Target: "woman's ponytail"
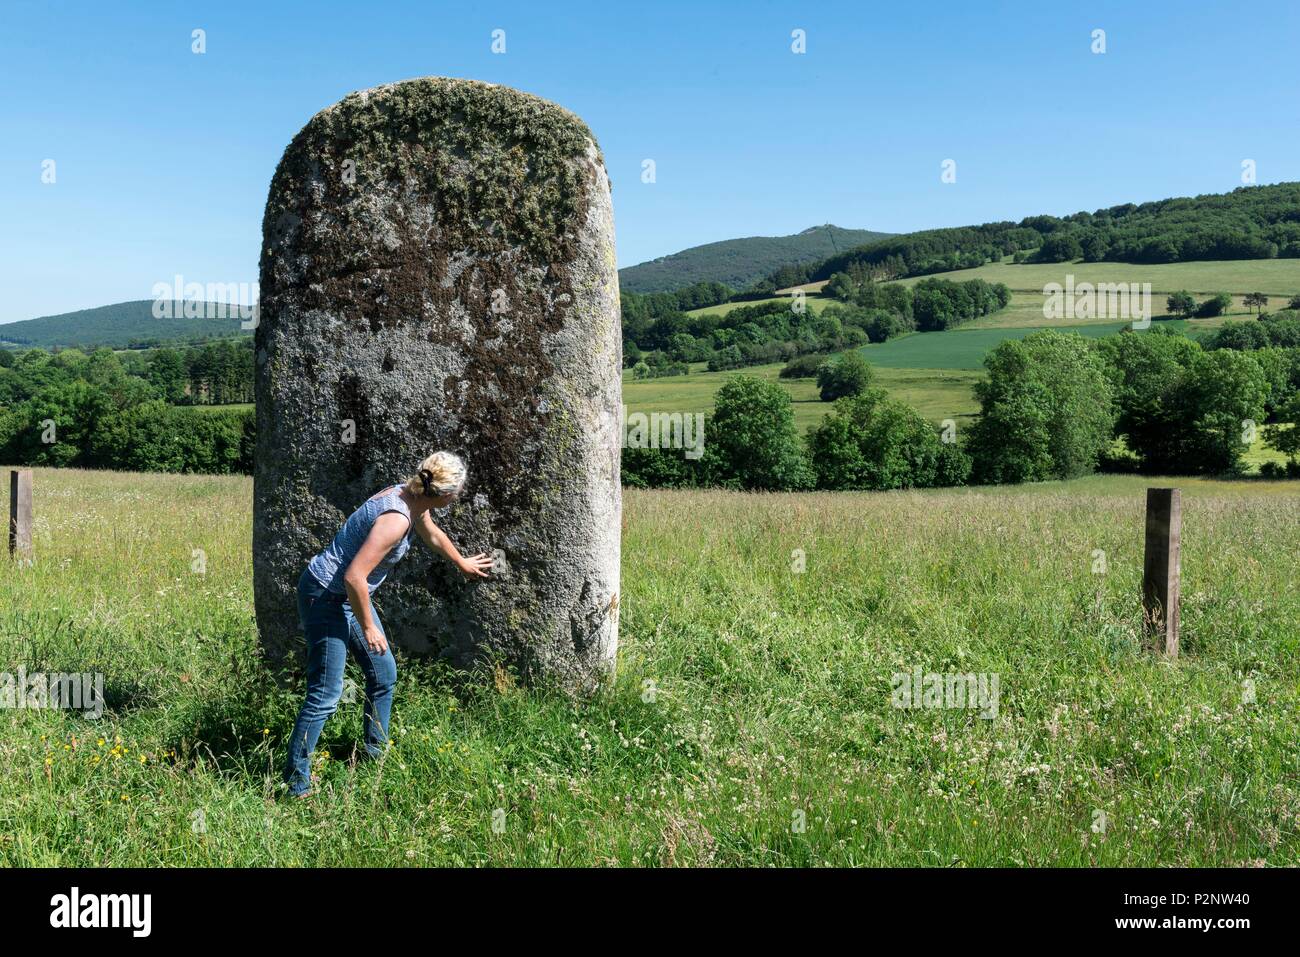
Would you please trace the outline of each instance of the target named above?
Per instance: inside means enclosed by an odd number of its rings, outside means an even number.
[[[467,473],[466,465],[456,454],[445,451],[438,451],[427,457],[421,464],[416,474],[407,481],[405,487],[411,494],[434,498],[459,494],[465,484]]]

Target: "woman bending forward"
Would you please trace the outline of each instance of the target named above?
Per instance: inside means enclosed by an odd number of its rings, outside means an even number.
[[[370,596],[409,549],[412,530],[417,531],[431,549],[449,559],[464,575],[486,577],[492,561],[486,554],[463,558],[444,532],[430,519],[429,509],[446,507],[458,497],[466,480],[466,468],[460,457],[442,450],[425,459],[416,475],[405,483],[381,490],[351,514],[330,544],[310,561],[299,579],[297,596],[299,617],[307,642],[307,696],[295,724],[284,774],[291,794],[302,797],[311,791],[311,756],[327,719],[335,711],[342,693],[347,655],[350,651],[367,679],[364,715],[367,754],[378,756],[387,742],[393,688],[396,680],[396,664]]]

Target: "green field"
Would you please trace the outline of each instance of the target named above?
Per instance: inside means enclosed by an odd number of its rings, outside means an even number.
[[[1063,326],[1116,325],[1116,319],[1111,317],[1097,317],[1081,319],[1055,320],[1046,318],[1044,312],[1045,296],[1040,291],[1013,291],[1007,307],[989,315],[977,318],[961,325],[960,330],[1003,328],[1059,328]],[[1190,334],[1195,335],[1218,328],[1228,321],[1253,321],[1257,313],[1243,305],[1241,295],[1234,297],[1233,305],[1221,316],[1203,319],[1173,320],[1167,313],[1166,295],[1153,292],[1150,304],[1153,321],[1175,321]]]
[[[920,368],[981,370],[986,353],[1006,339],[1021,339],[1043,327],[962,328],[939,332],[913,333],[879,343],[865,346],[859,349],[873,366],[895,368]],[[1080,325],[1057,325],[1050,327],[1063,332],[1076,332],[1087,337],[1100,337],[1118,332],[1129,324],[1112,322]],[[1173,325],[1181,325],[1175,319]]]
[[[1150,282],[1152,286],[1152,316],[1157,319],[1166,313],[1165,300],[1170,293],[1185,290],[1200,295],[1222,292],[1232,293],[1234,302],[1228,315],[1208,320],[1191,320],[1191,329],[1215,328],[1228,320],[1246,320],[1254,313],[1241,302],[1243,294],[1260,291],[1273,298],[1268,307],[1273,310],[1284,308],[1289,297],[1300,294],[1300,259],[1279,259],[1142,265],[1117,263],[1014,264],[1008,261],[972,269],[933,274],[936,278],[964,281],[977,278],[1007,284],[1014,292],[1010,306],[994,314],[973,321],[962,328],[987,328],[1044,326],[1051,322],[1043,318],[1043,287],[1051,282],[1064,284],[1067,273],[1073,275],[1076,283]],[[826,281],[797,286],[808,294],[804,302],[817,314],[836,301],[819,294]],[[687,315],[728,312],[740,306],[787,300],[792,288],[768,299],[725,304],[689,311]],[[914,277],[898,281],[910,286],[928,277]],[[1083,324],[1107,324],[1114,319],[1083,320]]]
[[[624,375],[623,400],[630,412],[711,412],[714,393],[730,376],[741,373],[779,382],[792,397],[797,430],[801,432],[807,427],[819,423],[833,405],[820,401],[817,387],[814,379],[779,379],[780,363],[723,372],[692,371],[689,375],[635,381]],[[982,373],[959,369],[891,368],[877,368],[877,384],[915,407],[926,417],[936,421],[973,415],[978,409],[972,390]]]
[[[788,301],[790,296],[779,295],[763,299],[722,303],[718,305],[690,310],[684,313],[689,316],[695,316],[707,313],[725,314],[737,308],[760,305],[780,301]],[[805,297],[806,306],[815,313],[819,313],[827,306],[836,303],[834,299],[813,294]]]
[[[36,470],[36,565],[0,564],[0,638],[4,670],[103,672],[110,706],[98,722],[68,711],[0,710],[0,866],[528,865],[1281,866],[1300,864],[1300,595],[1293,582],[1300,542],[1300,487],[1296,483],[1173,481],[1183,489],[1182,657],[1172,663],[1144,643],[1139,606],[1143,488],[1165,481],[1104,476],[1062,484],[902,493],[775,494],[630,492],[625,497],[619,677],[607,694],[584,706],[509,685],[473,692],[402,656],[390,752],[378,763],[353,762],[362,704],[345,704],[326,728],[317,762],[322,790],[304,802],[281,797],[277,777],[298,697],[267,682],[257,663],[250,583],[250,479]],[[901,709],[890,703],[894,673],[997,675],[997,706],[986,719],[972,709]],[[195,548],[206,554],[206,575],[191,571]]]
[[[1221,292],[1238,293],[1261,292],[1284,299],[1300,293],[1300,259],[1204,261],[1163,264],[1097,263],[1013,264],[1008,256],[1002,263],[991,263],[981,267],[933,274],[937,277],[958,281],[977,278],[990,282],[1002,282],[1014,290],[1040,292],[1045,284],[1053,282],[1064,283],[1066,274],[1072,274],[1077,282],[1151,282],[1153,293],[1168,293],[1182,290],[1202,294]],[[825,284],[825,280],[796,287],[809,292],[818,292]],[[919,276],[898,280],[912,286],[926,277]],[[792,290],[780,290],[787,295]]]
[[[256,406],[252,403],[233,403],[224,405],[204,405],[202,404],[189,407],[199,410],[208,411],[252,411]]]
[[[1051,327],[1089,325],[1114,325],[1117,319],[1110,317],[1099,317],[1061,321],[1046,318],[1044,314],[1044,297],[1041,290],[1026,291],[1018,290],[1012,292],[1011,300],[1007,307],[996,312],[964,323],[961,329]],[[1229,321],[1248,321],[1256,317],[1256,312],[1242,304],[1242,295],[1233,296],[1233,305],[1224,315],[1208,319],[1193,319],[1186,321],[1190,331],[1214,329]],[[788,297],[773,297],[768,299],[747,303],[731,303],[689,311],[687,315],[710,313],[724,314],[740,306],[789,301]],[[808,309],[817,315],[830,305],[842,305],[833,299],[814,293],[806,297],[805,302]],[[1166,294],[1153,292],[1150,305],[1153,321],[1167,318]]]
[[[1300,259],[1208,261],[1162,264],[1096,263],[1015,264],[1008,261],[972,269],[935,274],[940,278],[963,280],[978,278],[990,282],[1003,282],[1014,290],[1040,292],[1047,283],[1064,283],[1066,274],[1072,274],[1077,282],[1151,282],[1153,293],[1167,293],[1185,290],[1200,294],[1220,292],[1241,293],[1260,292],[1283,299],[1300,293]],[[899,281],[911,286],[925,277],[914,277]],[[1280,302],[1271,306],[1276,309],[1286,305]]]
[[[1013,264],[1008,260],[972,269],[933,274],[938,278],[960,281],[975,279],[1004,283],[1016,293],[1007,309],[972,322],[965,328],[1036,325],[1045,325],[1042,310],[1044,285],[1054,282],[1064,284],[1067,273],[1074,276],[1075,283],[1152,283],[1152,314],[1156,319],[1165,314],[1165,299],[1170,293],[1185,290],[1201,296],[1219,292],[1233,293],[1234,305],[1227,316],[1211,320],[1192,320],[1192,328],[1214,328],[1227,319],[1245,319],[1255,313],[1240,301],[1245,293],[1262,292],[1273,298],[1268,308],[1275,311],[1286,306],[1286,300],[1300,292],[1300,259],[1195,262],[1153,265],[1105,263]],[[818,313],[834,300],[819,295],[825,281],[798,286],[807,293],[806,303]],[[727,311],[738,304],[727,304],[692,312]],[[927,277],[918,276],[898,281],[909,287]],[[791,288],[763,303],[788,298]],[[1101,323],[1114,320],[1094,319]]]

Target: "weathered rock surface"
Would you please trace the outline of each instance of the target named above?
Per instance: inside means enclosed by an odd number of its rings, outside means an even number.
[[[554,104],[505,87],[447,78],[422,78],[355,93],[313,117],[287,148],[273,179],[264,218],[256,354],[257,443],[254,489],[254,582],[258,628],[269,659],[282,663],[301,650],[294,591],[303,567],[361,502],[384,485],[406,479],[434,449],[451,449],[467,461],[470,479],[460,501],[433,517],[464,554],[500,550],[492,580],[469,581],[418,542],[375,596],[389,638],[412,652],[446,657],[463,668],[505,664],[526,680],[548,680],[572,690],[590,689],[612,665],[616,649],[620,543],[619,434],[621,336],[609,182],[596,144],[583,122]]]

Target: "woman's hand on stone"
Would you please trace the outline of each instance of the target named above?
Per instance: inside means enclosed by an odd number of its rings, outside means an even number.
[[[459,565],[460,572],[468,577],[478,577],[487,578],[494,562],[492,557],[486,553],[481,553],[470,557],[462,559]]]

